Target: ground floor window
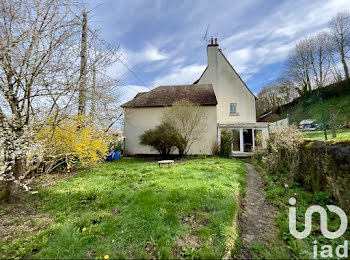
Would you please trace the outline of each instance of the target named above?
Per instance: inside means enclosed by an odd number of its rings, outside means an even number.
[[[259,129],[255,128],[248,128],[228,127],[220,128],[219,126],[219,131],[218,133],[220,138],[220,132],[224,129],[231,131],[232,133],[233,140],[232,145],[232,152],[235,153],[245,152],[250,153],[248,152],[253,152],[255,148],[260,147],[262,147],[264,142],[263,138],[263,133],[264,129],[260,128]],[[220,143],[220,139],[217,141]]]

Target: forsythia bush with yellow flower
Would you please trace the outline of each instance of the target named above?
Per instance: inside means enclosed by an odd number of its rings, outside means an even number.
[[[108,145],[111,140],[110,139],[105,131],[101,129],[97,129],[92,122],[91,117],[78,117],[66,119],[55,125],[51,124],[49,119],[46,126],[43,127],[39,133],[38,140],[43,142],[46,149],[45,164],[46,172],[51,171],[55,168],[62,165],[69,171],[74,165],[78,164],[82,166],[88,166],[93,165],[104,159],[108,152]]]

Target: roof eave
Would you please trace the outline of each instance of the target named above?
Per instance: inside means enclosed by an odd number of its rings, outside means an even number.
[[[150,106],[152,105],[146,106],[125,106],[124,105],[120,106],[124,109],[127,108],[153,108],[151,107],[158,108],[165,107],[169,107],[172,105],[154,105]],[[200,104],[200,106],[217,106],[217,103],[213,104],[215,103],[208,103],[206,104]]]

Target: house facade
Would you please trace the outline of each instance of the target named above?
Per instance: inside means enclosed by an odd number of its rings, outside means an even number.
[[[206,126],[200,139],[192,144],[189,154],[212,154],[213,148],[216,144],[220,144],[220,137],[222,129],[232,131],[234,138],[234,142],[232,146],[232,151],[234,155],[246,154],[252,152],[258,146],[265,146],[265,141],[268,136],[268,129],[266,123],[257,123],[256,118],[255,97],[228,61],[220,49],[216,39],[210,43],[207,47],[208,64],[205,70],[197,81],[193,85],[170,86],[161,86],[148,92],[140,93],[132,100],[122,105],[125,112],[124,124],[125,146],[125,154],[129,155],[142,154],[156,154],[157,152],[146,146],[140,145],[139,137],[143,132],[160,124],[162,119],[162,114],[165,107],[170,106],[175,101],[185,98],[201,105],[205,109],[206,115],[203,119]]]

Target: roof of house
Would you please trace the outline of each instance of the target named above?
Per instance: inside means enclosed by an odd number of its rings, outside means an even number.
[[[146,92],[138,93],[134,98],[134,99],[122,105],[123,108],[153,107],[159,107],[170,106],[176,101],[183,99],[187,99],[193,102],[197,103],[201,105],[217,105],[217,100],[213,88],[211,84],[194,84],[190,85],[180,85],[164,86],[160,86],[150,91]]]

